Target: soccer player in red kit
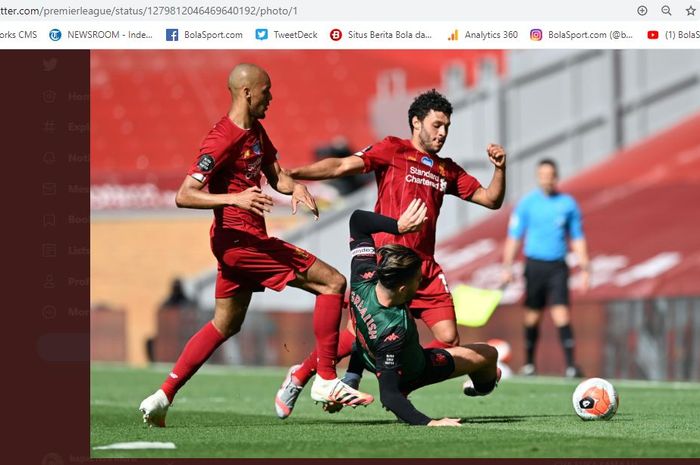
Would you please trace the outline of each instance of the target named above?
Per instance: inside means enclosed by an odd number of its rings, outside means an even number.
[[[436,338],[425,348],[445,348],[459,345],[454,305],[444,274],[434,258],[437,219],[445,195],[452,195],[491,209],[498,209],[502,205],[505,192],[506,153],[501,145],[491,144],[486,149],[488,158],[494,166],[494,173],[489,186],[485,188],[454,161],[438,155],[448,135],[452,106],[446,98],[433,89],[417,96],[408,110],[408,123],[412,132],[411,139],[406,140],[391,136],[346,158],[326,158],[310,165],[290,170],[290,174],[294,179],[321,180],[374,171],[378,188],[378,196],[374,212],[397,219],[414,198],[421,199],[427,207],[427,221],[423,229],[416,234],[399,236],[386,233],[377,233],[374,238],[378,248],[393,243],[403,245],[416,251],[423,261],[422,271],[423,280],[410,305],[413,316],[424,321]],[[276,397],[276,404],[284,403],[287,411],[291,412],[298,395],[315,370],[316,353],[312,353],[302,364],[291,367]],[[339,358],[350,353],[354,336],[346,329],[340,333]],[[346,376],[345,381],[353,385],[360,381]],[[276,412],[280,418],[287,418],[279,408]]]
[[[233,98],[230,112],[218,122],[203,141],[198,158],[191,167],[176,196],[176,202],[179,207],[214,210],[214,220],[210,232],[212,250],[219,264],[215,292],[215,317],[189,340],[161,388],[142,402],[140,408],[145,422],[152,426],[165,426],[165,417],[176,393],[223,342],[240,331],[253,292],[269,288],[280,292],[287,284],[317,294],[313,321],[318,360],[318,375],[312,387],[311,396],[316,401],[345,404],[351,398],[353,405],[366,405],[373,401],[373,397],[349,387],[337,378],[335,367],[341,311],[346,284],[345,278],[336,270],[304,250],[267,235],[263,213],[271,211],[272,199],[260,190],[261,172],[265,175],[271,187],[283,194],[291,194],[293,214],[299,203],[305,204],[317,216],[318,212],[314,201],[304,185],[296,182],[281,169],[276,159],[277,152],[259,121],[264,118],[272,97],[270,77],[262,68],[249,64],[239,64],[231,72],[228,85]],[[205,184],[209,186],[208,192],[203,190]]]

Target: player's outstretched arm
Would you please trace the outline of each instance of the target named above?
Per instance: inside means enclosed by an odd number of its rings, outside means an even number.
[[[351,216],[350,221],[350,233],[353,240],[362,242],[373,243],[371,235],[378,232],[384,232],[392,234],[405,234],[421,230],[427,219],[427,207],[423,201],[419,199],[413,199],[398,220],[373,212],[361,210],[355,210]]]
[[[206,209],[211,209],[229,206],[233,206],[250,211],[261,216],[270,211],[270,207],[273,205],[272,198],[262,192],[260,188],[256,186],[239,193],[215,194],[210,193],[203,190],[204,184],[188,175],[183,182],[177,192],[175,201],[177,206],[181,208]]]
[[[420,230],[426,222],[427,207],[420,199],[414,199],[406,210],[398,220],[378,214],[374,212],[359,210],[354,211],[350,219],[350,246],[352,258],[351,265],[351,283],[364,281],[376,268],[375,244],[371,235],[378,232],[385,232],[396,235],[410,233]]]
[[[270,186],[278,192],[289,195],[292,194],[295,183],[295,181],[282,169],[277,161],[262,168],[265,175]]]
[[[453,418],[445,418],[438,420],[434,420],[417,410],[409,400],[400,392],[399,385],[399,376],[396,370],[380,370],[378,375],[380,394],[382,405],[393,413],[400,419],[409,425],[422,426],[461,426],[459,419]]]
[[[364,168],[364,161],[358,156],[349,156],[341,158],[326,158],[310,165],[296,168],[288,170],[289,175],[294,179],[303,180],[322,180],[336,178],[361,173]]]
[[[490,144],[487,148],[487,154],[490,161],[494,166],[494,172],[490,183],[487,188],[479,187],[469,200],[474,203],[481,205],[490,209],[499,209],[503,203],[505,195],[506,179],[506,153],[502,146],[495,144]]]
[[[308,207],[317,220],[319,216],[318,209],[315,200],[308,190],[305,185],[296,182],[291,178],[287,172],[280,167],[279,162],[275,162],[262,168],[271,187],[282,194],[292,194],[292,214],[296,214],[298,204],[302,203]]]
[[[403,346],[407,343],[405,327],[395,326],[382,333],[379,338],[380,342],[376,350],[375,359],[380,392],[380,397],[382,405],[393,413],[401,420],[410,425],[441,426],[460,426],[458,420],[450,419],[434,420],[417,410],[409,400],[402,394],[400,389],[401,353]]]
[[[378,376],[380,395],[380,399],[383,406],[394,414],[397,418],[410,425],[428,425],[432,419],[416,409],[413,405],[401,392],[399,388],[399,381],[400,377],[396,370],[390,370],[380,369],[378,364]]]

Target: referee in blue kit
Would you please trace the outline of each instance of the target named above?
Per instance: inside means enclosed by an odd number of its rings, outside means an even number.
[[[507,283],[513,280],[512,265],[523,237],[525,237],[524,252],[526,262],[524,274],[526,282],[525,315],[525,335],[526,363],[519,372],[525,375],[536,375],[534,355],[539,333],[539,326],[544,308],[550,306],[553,321],[558,330],[566,361],[565,376],[578,377],[583,375],[574,362],[574,337],[570,322],[570,306],[568,282],[569,270],[565,260],[570,240],[572,250],[576,253],[582,276],[582,291],[588,291],[590,279],[590,266],[579,207],[573,197],[557,191],[557,167],[554,161],[545,158],[538,163],[537,174],[539,188],[528,194],[519,202],[510,219],[503,261],[503,282]]]

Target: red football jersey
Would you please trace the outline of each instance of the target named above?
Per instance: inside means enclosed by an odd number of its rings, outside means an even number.
[[[426,258],[432,258],[434,254],[437,219],[445,194],[451,194],[466,200],[482,185],[451,159],[427,154],[416,149],[409,140],[404,140],[394,137],[389,137],[355,154],[364,160],[364,172],[374,171],[378,188],[378,196],[374,211],[397,220],[414,198],[420,198],[427,205],[427,221],[421,232],[397,236],[385,233],[378,233],[374,235],[377,247],[392,243],[398,243],[413,249]]]
[[[253,186],[260,187],[261,167],[275,163],[277,151],[261,125],[257,120],[249,130],[240,128],[230,120],[228,116],[224,116],[207,135],[201,145],[198,158],[188,171],[189,175],[209,186],[209,192],[216,194],[241,192]],[[215,234],[217,229],[232,229],[257,237],[267,237],[265,222],[263,217],[237,207],[229,206],[214,209],[214,222],[211,234]]]

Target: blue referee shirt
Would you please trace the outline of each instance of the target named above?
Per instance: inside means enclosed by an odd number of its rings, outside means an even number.
[[[575,240],[584,238],[582,227],[582,220],[580,210],[575,200],[570,195],[559,193],[547,195],[539,188],[524,197],[517,205],[511,216],[508,228],[509,237],[520,240],[525,234],[524,252],[525,256],[532,259],[552,261],[564,259],[567,253],[567,239]]]

